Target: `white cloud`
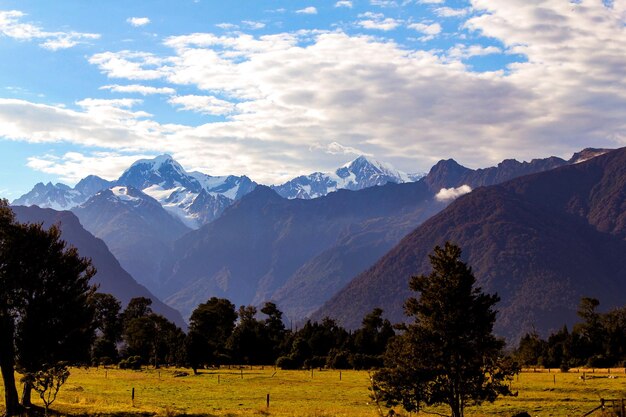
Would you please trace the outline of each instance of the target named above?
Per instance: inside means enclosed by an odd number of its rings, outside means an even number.
[[[299,32],[259,36],[194,33],[165,40],[171,51],[158,56],[142,51],[106,52],[92,56],[89,61],[106,76],[130,83],[134,80],[158,80],[160,85],[238,103],[225,120],[193,126],[162,124],[142,111],[142,103],[85,102],[77,110],[19,100],[0,99],[0,136],[36,142],[66,141],[88,147],[145,153],[176,151],[185,164],[216,174],[247,173],[262,182],[281,182],[297,173],[330,169],[345,161],[343,154],[327,154],[328,150],[354,149],[372,154],[406,171],[426,170],[439,159],[451,157],[471,167],[484,167],[511,157],[522,159],[551,155],[564,156],[588,146],[607,147],[626,146],[626,80],[622,74],[626,64],[626,6],[618,1],[611,7],[589,2],[576,4],[554,0],[472,0],[472,16],[465,25],[473,39],[485,35],[505,53],[523,54],[527,60],[510,65],[505,71],[474,73],[460,58],[498,52],[493,47],[464,45],[445,51],[411,49],[377,37],[333,32]]]
[[[345,146],[337,142],[330,142],[332,143],[324,144],[316,143],[311,146],[311,149],[319,150],[323,150],[325,153],[333,155],[358,155],[373,156],[373,155],[351,146]]]
[[[448,202],[454,200],[463,195],[471,192],[472,190],[470,186],[466,185],[461,186],[456,188],[442,188],[435,196],[436,200],[443,202]]]
[[[104,90],[109,90],[113,92],[120,93],[136,93],[140,94],[144,96],[158,94],[172,95],[176,93],[175,89],[168,87],[156,87],[134,84],[129,85],[106,85],[99,88],[99,89]]]
[[[235,104],[224,100],[219,99],[213,96],[185,95],[187,96],[179,96],[173,97],[168,100],[169,104],[178,105],[182,107],[182,109],[199,113],[211,115],[226,115],[235,111]]]
[[[131,17],[127,19],[127,22],[131,25],[135,27],[141,27],[149,24],[151,21],[149,18],[145,17]]]
[[[309,14],[313,15],[318,13],[316,7],[310,6],[296,11],[296,13],[301,14]]]
[[[45,31],[40,27],[31,23],[22,23],[21,20],[25,15],[22,11],[13,10],[9,11],[0,11],[0,34],[21,41],[26,41],[39,40],[42,48],[54,51],[61,49],[66,49],[101,38],[99,34],[89,33],[82,33],[73,31],[67,32],[51,32]]]
[[[136,105],[142,103],[142,100],[125,98],[123,99],[93,99],[89,98],[75,102],[79,106],[87,109],[92,108],[131,108]]]
[[[494,46],[484,46],[476,44],[467,46],[468,45],[458,44],[448,50],[447,54],[449,58],[456,59],[465,59],[477,56],[483,56],[495,54],[499,54],[503,53],[502,49],[498,47]]]
[[[334,7],[341,7],[352,8],[353,6],[353,4],[351,0],[341,0],[336,2]]]
[[[446,1],[444,0],[417,0],[417,3],[426,4],[442,4]]]
[[[215,25],[217,27],[226,30],[235,30],[239,28],[239,26],[231,23],[220,23]]]
[[[442,17],[461,17],[465,16],[470,13],[470,8],[454,9],[455,8],[445,7],[442,7],[434,9],[434,12],[437,16]]]
[[[96,65],[111,78],[120,78],[132,80],[152,80],[161,78],[165,75],[164,70],[164,64],[167,62],[151,53],[124,51],[118,52],[106,52],[93,55],[89,60],[90,63]]]
[[[254,30],[265,28],[266,24],[261,22],[252,21],[246,20],[242,21],[242,23],[248,28]]]
[[[79,110],[68,109],[64,107],[32,103],[24,100],[10,99],[0,99],[0,135],[8,139],[21,140],[38,143],[51,143],[63,141],[94,147],[134,151],[141,149],[159,148],[165,142],[163,138],[180,127],[168,125],[161,125],[146,118],[150,115],[141,111],[133,111],[131,107],[140,103],[140,100],[100,100],[88,99],[78,102]]]
[[[423,36],[419,38],[422,41],[427,41],[433,39],[441,33],[442,29],[440,23],[426,23],[420,22],[422,23],[415,23],[408,25],[409,28],[414,30],[423,34]]]
[[[139,159],[152,157],[152,155],[144,154],[138,154],[126,155],[114,152],[95,152],[87,154],[76,152],[68,152],[60,156],[51,154],[29,157],[26,165],[35,170],[50,174],[59,176],[60,180],[65,183],[73,185],[81,179],[85,177],[86,173],[99,176],[106,179],[111,180],[118,178],[120,174],[134,162]]]
[[[398,7],[398,3],[394,0],[370,0],[370,4],[374,6],[385,7]]]
[[[385,18],[382,13],[377,13],[367,12],[359,15],[359,17],[363,19],[357,22],[357,24],[366,29],[370,29],[386,31],[394,30],[395,29],[402,24],[402,21],[391,18]]]

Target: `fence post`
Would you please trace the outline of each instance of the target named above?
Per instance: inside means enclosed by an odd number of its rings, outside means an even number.
[[[268,393],[266,397],[266,407],[269,408],[270,406],[270,394]]]

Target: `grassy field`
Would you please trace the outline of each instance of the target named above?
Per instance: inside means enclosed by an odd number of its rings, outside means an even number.
[[[176,415],[309,417],[352,416],[379,416],[378,410],[368,395],[369,377],[367,372],[347,371],[340,372],[332,370],[314,371],[277,371],[272,367],[263,368],[204,371],[199,375],[176,377],[174,369],[127,371],[99,368],[73,369],[70,378],[62,388],[52,409],[63,414],[119,415],[124,414],[155,414],[168,417]],[[501,399],[493,403],[467,410],[467,416],[510,416],[518,412],[527,411],[533,416],[580,416],[599,405],[600,398],[613,399],[626,397],[626,375],[623,368],[611,370],[611,379],[607,370],[584,370],[588,379],[580,380],[583,370],[575,370],[568,373],[524,372],[512,381],[512,389],[520,392],[518,396]],[[270,407],[266,407],[266,395],[270,393]],[[135,400],[131,401],[131,391],[135,388]]]

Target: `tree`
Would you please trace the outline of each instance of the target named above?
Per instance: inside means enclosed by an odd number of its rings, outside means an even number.
[[[122,315],[122,323],[124,327],[129,321],[133,319],[147,316],[153,312],[151,307],[152,303],[152,299],[145,297],[133,297],[129,302]]]
[[[540,338],[539,334],[535,331],[534,331],[523,336],[520,340],[519,345],[515,352],[515,356],[519,363],[524,366],[540,365],[544,365],[543,361],[547,350],[547,345],[545,341]]]
[[[20,406],[14,377],[15,361],[15,348],[14,344],[15,330],[15,321],[24,304],[24,293],[19,283],[19,276],[12,272],[14,262],[18,261],[20,254],[15,251],[13,246],[19,227],[16,223],[12,212],[6,200],[2,199],[0,203],[0,370],[4,381],[5,403],[5,412],[7,416],[20,414]]]
[[[385,354],[385,368],[374,375],[374,391],[377,398],[386,402],[388,406],[401,405],[408,411],[418,411],[425,406],[444,404],[449,406],[452,417],[463,417],[465,406],[494,400],[498,395],[511,395],[507,382],[515,372],[515,368],[504,363],[502,352],[505,343],[491,334],[496,316],[495,305],[499,300],[498,296],[484,294],[475,284],[476,280],[470,268],[460,260],[461,249],[457,246],[447,242],[443,248],[436,246],[430,260],[433,269],[430,274],[411,277],[410,285],[411,290],[421,293],[420,299],[410,297],[405,304],[405,312],[414,319],[413,323],[406,325],[403,334],[392,340]]]
[[[144,364],[152,364],[157,368],[163,363],[174,363],[178,364],[183,362],[182,352],[184,347],[184,333],[176,325],[160,315],[153,313],[151,308],[152,300],[144,297],[137,297],[130,300],[129,304],[122,314],[123,326],[123,338],[125,345],[124,353],[126,357],[139,356]]]
[[[198,367],[208,364],[216,364],[220,362],[219,356],[226,354],[226,344],[235,327],[235,322],[237,319],[237,314],[235,310],[235,305],[228,300],[213,297],[205,303],[200,304],[192,313],[190,320],[189,331],[185,345],[187,349],[187,358],[195,374]]]
[[[92,362],[97,364],[108,359],[114,361],[118,358],[118,354],[116,346],[117,342],[121,340],[122,332],[122,325],[120,313],[121,308],[121,304],[113,295],[109,294],[96,293],[92,298],[92,302],[95,310],[94,324],[97,331],[97,336],[92,348],[91,357],[92,355]]]
[[[284,323],[282,318],[283,314],[273,302],[266,302],[261,310],[262,313],[268,317],[264,322],[265,331],[271,345],[272,354],[267,363],[272,363],[286,350],[287,334]]]
[[[354,344],[356,352],[362,354],[375,356],[383,354],[389,340],[395,333],[391,324],[388,319],[383,319],[383,310],[379,308],[375,308],[372,312],[368,313],[363,319],[361,328],[356,331],[354,335]]]
[[[96,288],[88,284],[95,272],[89,260],[80,257],[75,248],[67,248],[57,227],[53,226],[46,230],[41,224],[19,224],[14,221],[7,204],[4,200],[0,205],[0,294],[0,363],[5,384],[6,415],[18,414],[20,410],[16,402],[15,382],[11,374],[15,368],[27,375],[50,369],[60,362],[86,362],[93,337],[93,310],[90,301]],[[24,386],[23,405],[30,405],[31,384],[26,380]]]
[[[39,395],[45,407],[45,415],[48,415],[50,405],[55,401],[60,388],[66,381],[70,374],[69,368],[64,363],[59,363],[51,367],[46,367],[46,368],[37,372],[26,375],[24,379]]]
[[[271,351],[271,345],[262,323],[256,319],[257,308],[253,306],[240,306],[238,313],[240,319],[228,340],[227,346],[232,355],[232,359],[237,363],[248,364],[255,364],[270,363]]]

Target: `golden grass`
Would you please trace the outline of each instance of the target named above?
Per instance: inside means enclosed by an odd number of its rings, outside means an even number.
[[[62,389],[52,409],[62,414],[116,415],[131,414],[157,415],[167,417],[178,415],[307,417],[379,416],[378,411],[369,396],[369,379],[367,371],[341,371],[330,370],[314,371],[311,378],[311,371],[287,371],[256,367],[243,369],[243,373],[238,369],[205,370],[195,377],[189,370],[189,376],[175,377],[177,369],[170,369],[133,371],[101,368],[73,369],[70,377]],[[584,371],[594,379],[580,380],[583,370],[575,370],[568,373],[525,372],[511,382],[513,390],[519,391],[519,396],[500,399],[494,403],[468,409],[466,415],[474,417],[493,416],[510,416],[518,412],[527,411],[533,416],[580,416],[598,405],[601,398],[612,399],[626,397],[626,375],[623,369],[611,371],[611,379],[607,370]],[[270,407],[266,407],[266,395],[270,393]],[[135,400],[131,401],[131,390],[135,388]]]

